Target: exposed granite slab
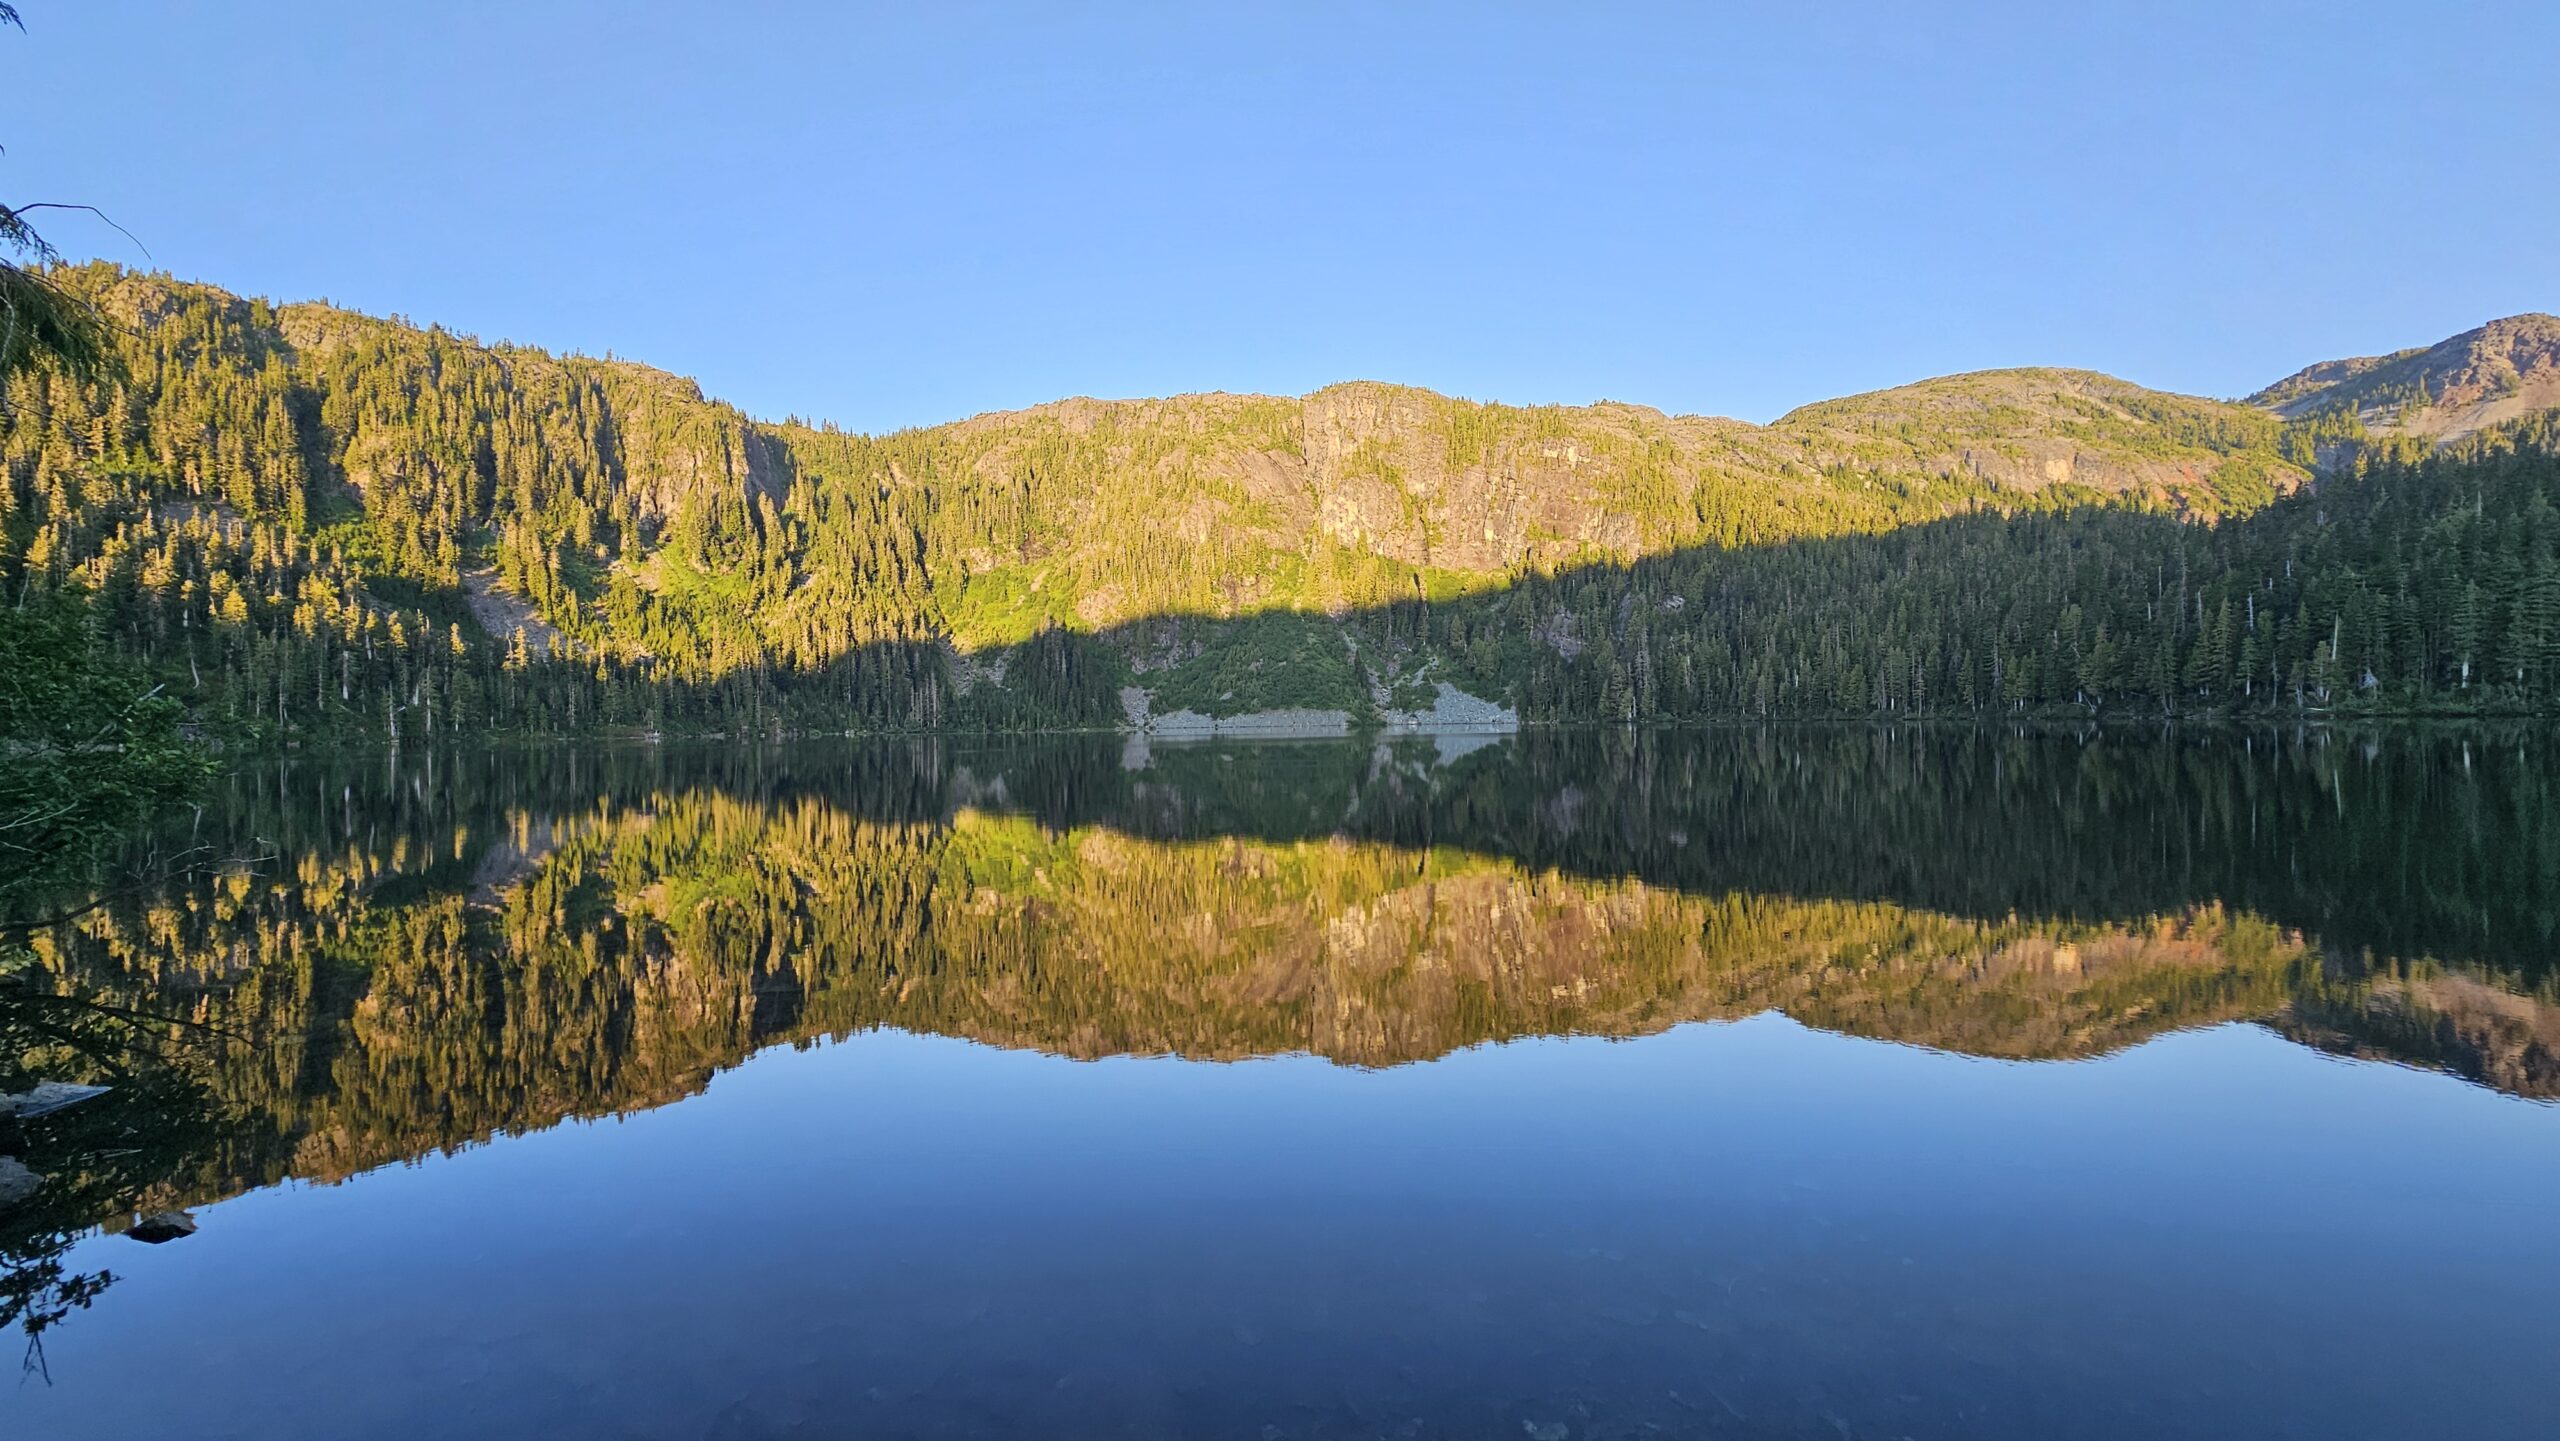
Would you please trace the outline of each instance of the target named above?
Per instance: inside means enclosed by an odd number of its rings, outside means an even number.
[[[1152,710],[1152,693],[1133,685],[1119,692],[1128,728],[1133,732],[1167,739],[1229,736],[1275,738],[1345,736],[1352,732],[1350,712],[1341,709],[1281,708],[1216,718],[1188,709],[1159,714]],[[1383,711],[1381,726],[1390,733],[1507,733],[1519,729],[1515,709],[1473,696],[1443,681],[1431,707],[1413,711]]]

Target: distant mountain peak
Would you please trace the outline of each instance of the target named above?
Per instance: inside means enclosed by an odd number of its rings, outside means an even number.
[[[2496,319],[2432,345],[2381,355],[2330,360],[2310,365],[2248,397],[2247,402],[2290,419],[2348,407],[2376,433],[2409,435],[2440,441],[2455,439],[2538,410],[2560,407],[2560,317],[2538,311]]]

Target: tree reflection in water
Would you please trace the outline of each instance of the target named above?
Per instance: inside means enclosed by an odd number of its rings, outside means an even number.
[[[101,903],[32,942],[40,990],[7,1019],[20,1076],[68,1055],[43,1028],[80,1013],[91,1072],[121,1069],[113,1097],[25,1127],[22,1148],[49,1184],[7,1221],[5,1317],[37,1338],[107,1283],[61,1270],[62,1248],[92,1225],[295,1177],[323,1181],[499,1135],[674,1101],[760,1048],[891,1026],[1079,1057],[1161,1053],[1211,1060],[1307,1051],[1349,1066],[1392,1066],[1514,1036],[1635,1033],[1776,1009],[1814,1027],[2019,1061],[2091,1057],[2176,1029],[2249,1019],[2319,1048],[2437,1068],[2526,1097],[2560,1096],[2560,1007],[2552,961],[2560,876],[2551,744],[2539,734],[2049,736],[1957,731],[1817,730],[1656,735],[1535,732],[1467,749],[1426,740],[1152,748],[1111,739],[423,753],[243,766],[172,843],[273,860],[201,871]]]

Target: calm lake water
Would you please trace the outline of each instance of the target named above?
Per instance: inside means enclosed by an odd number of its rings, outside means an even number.
[[[2033,736],[1817,730],[1178,746],[1095,740],[425,753],[248,765],[135,855],[188,866],[42,939],[46,967],[123,1008],[191,1019],[183,1087],[130,1087],[27,1128],[38,1168],[126,1175],[198,1229],[165,1244],[87,1233],[56,1255],[17,1235],[12,1296],[111,1275],[44,1330],[0,1404],[0,1435],[59,1438],[758,1437],[2525,1437],[2560,1432],[2560,748],[2539,733]]]

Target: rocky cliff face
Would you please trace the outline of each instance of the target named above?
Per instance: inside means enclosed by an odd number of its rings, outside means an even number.
[[[1341,545],[1374,551],[1408,565],[1497,573],[1557,546],[1632,555],[1647,541],[1638,512],[1609,504],[1639,456],[1691,470],[1702,458],[1698,423],[1677,424],[1659,413],[1623,405],[1520,413],[1525,423],[1470,424],[1485,418],[1472,407],[1426,391],[1361,382],[1320,390],[1301,401],[1302,471],[1319,528]]]

